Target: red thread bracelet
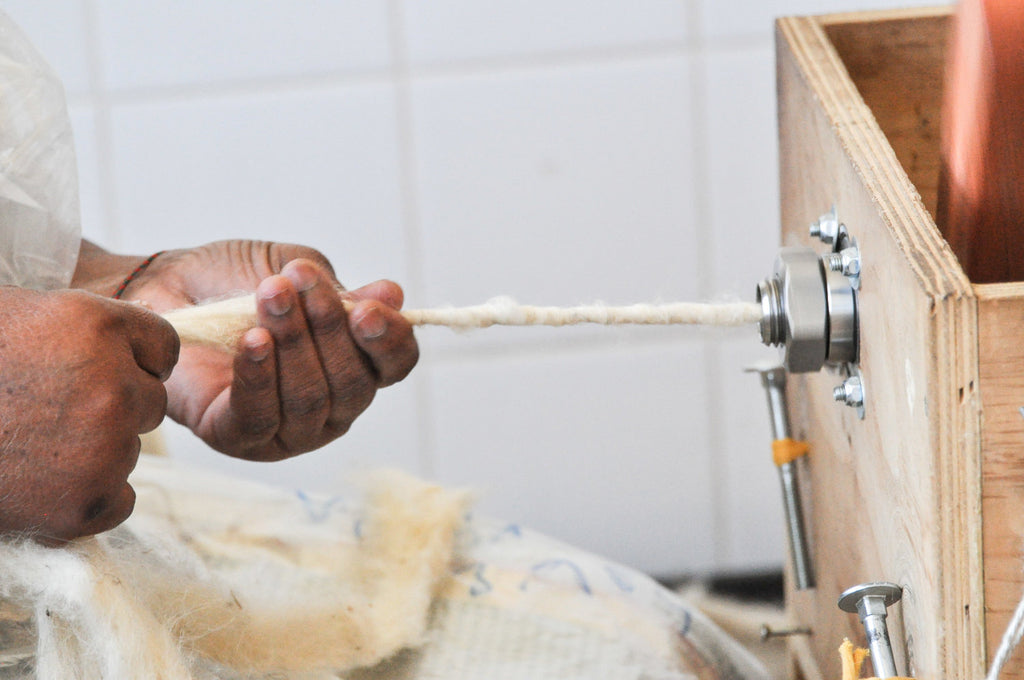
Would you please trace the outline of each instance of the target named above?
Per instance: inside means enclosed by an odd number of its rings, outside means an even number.
[[[117,288],[112,297],[115,299],[120,299],[129,284],[152,264],[155,259],[166,251],[158,251],[148,257],[129,274]]]

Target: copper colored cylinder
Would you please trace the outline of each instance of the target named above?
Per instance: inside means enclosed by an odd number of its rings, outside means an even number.
[[[948,56],[942,118],[942,162],[936,222],[973,283],[1024,281],[1024,3],[1019,0],[962,0],[957,10]]]

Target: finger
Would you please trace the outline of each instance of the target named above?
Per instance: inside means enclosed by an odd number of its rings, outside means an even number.
[[[32,532],[34,539],[46,546],[56,547],[74,539],[99,533],[112,529],[125,521],[131,514],[134,508],[136,497],[133,487],[125,481],[121,483],[119,488],[93,497],[82,503],[73,506],[55,507],[50,511],[44,512],[40,522],[35,523]],[[68,502],[66,496],[63,501]]]
[[[249,329],[240,342],[239,351],[234,360],[233,378],[229,392],[229,415],[224,419],[217,440],[253,452],[273,440],[280,426],[281,414],[278,392],[278,379],[273,337],[265,328]]]
[[[379,301],[396,310],[400,310],[404,303],[404,291],[398,284],[388,280],[380,280],[345,293],[346,297],[354,302],[371,299]]]
[[[341,300],[327,275],[309,262],[299,260],[288,264],[283,273],[299,288],[303,289],[300,298],[330,397],[330,412],[326,423],[339,434],[348,428],[352,420],[370,404],[377,387],[378,380],[371,363],[354,342],[349,329],[349,320]]]
[[[378,377],[378,386],[383,387],[399,381],[406,377],[418,361],[419,352],[411,324],[395,309],[385,304],[372,300],[358,302],[349,315],[352,335],[360,349],[368,356]]]
[[[80,535],[90,535],[111,529],[126,520],[134,509],[135,493],[127,480],[138,461],[141,449],[141,441],[136,435],[125,439],[120,445],[115,447],[121,452],[119,456],[112,458],[107,466],[95,470],[96,475],[91,484],[85,484],[83,502],[79,507]]]
[[[279,273],[283,271],[286,265],[293,260],[300,259],[311,261],[319,268],[327,273],[334,284],[338,285],[333,267],[328,259],[320,252],[310,247],[296,244],[275,242],[268,244],[268,258],[274,271]]]
[[[160,380],[147,374],[137,380],[132,399],[136,425],[132,432],[139,434],[151,431],[160,425],[166,415],[168,400],[166,388]]]
[[[172,326],[163,318],[138,304],[110,301],[119,307],[128,331],[128,338],[136,363],[144,370],[162,381],[167,379],[177,361],[180,348],[180,341]]]
[[[273,338],[277,356],[278,392],[281,408],[278,436],[286,446],[304,448],[302,442],[309,441],[309,433],[319,433],[329,414],[329,394],[320,361],[296,287],[287,276],[276,275],[263,280],[257,290],[257,308],[260,325],[267,329]],[[315,281],[301,280],[300,288],[315,285]]]
[[[83,524],[77,533],[81,536],[96,534],[114,528],[128,519],[134,508],[136,497],[133,487],[126,481],[116,491],[96,498],[84,507],[82,518]]]
[[[126,480],[136,465],[142,443],[137,436],[127,436],[105,443],[109,450],[117,451],[118,455],[107,457],[102,465],[92,464],[78,473],[67,476],[57,482],[58,494],[54,494],[54,505],[48,510],[43,508],[43,524],[40,528],[44,537],[53,540],[67,540],[108,530],[126,520],[134,508],[135,492]]]

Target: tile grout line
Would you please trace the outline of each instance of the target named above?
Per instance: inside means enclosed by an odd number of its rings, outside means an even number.
[[[365,84],[394,83],[402,74],[410,79],[436,79],[489,76],[518,71],[532,71],[690,56],[716,47],[674,42],[641,43],[619,47],[602,47],[535,55],[517,55],[501,57],[479,57],[412,67],[409,63],[404,45],[394,46],[394,40],[403,40],[404,36],[401,26],[395,27],[394,23],[401,20],[401,8],[392,8],[391,13],[399,18],[391,20],[392,52],[392,66],[388,68],[224,79],[201,83],[159,85],[104,89],[102,93],[109,103],[116,105],[143,104],[261,94],[286,93]],[[92,53],[98,46],[93,0],[88,0],[90,9],[90,59],[90,76],[95,90],[101,73],[98,54]],[[757,47],[766,44],[762,37],[738,39],[717,48]],[[395,62],[396,57],[403,59],[400,65]]]
[[[689,42],[693,49],[690,66],[691,80],[691,138],[693,142],[693,174],[695,186],[695,210],[698,227],[696,247],[700,256],[697,264],[698,296],[704,299],[716,293],[708,288],[712,272],[709,263],[714,262],[715,242],[711,228],[712,209],[709,201],[710,189],[709,185],[710,151],[707,142],[708,133],[707,66],[708,51],[701,28],[702,15],[699,1],[690,0],[688,16]],[[720,353],[717,343],[705,338],[703,342],[705,395],[704,406],[708,448],[707,469],[710,480],[712,531],[712,561],[715,569],[722,567],[727,560],[730,541],[730,510],[728,506],[727,475],[719,454],[724,442],[720,421],[716,416],[723,399],[722,387],[720,383]]]
[[[95,118],[94,131],[97,153],[97,162],[100,208],[101,216],[105,223],[102,227],[108,241],[105,246],[113,250],[122,251],[125,246],[125,236],[118,222],[117,213],[116,183],[114,178],[113,139],[111,111],[111,104],[104,87],[100,54],[98,20],[98,11],[95,0],[83,0],[83,8],[89,85]]]
[[[402,221],[407,283],[412,290],[422,291],[424,287],[423,255],[421,218],[418,199],[414,119],[412,100],[412,77],[409,65],[408,46],[404,29],[402,0],[389,0],[388,15],[391,56],[391,78],[395,94],[396,122]],[[418,439],[418,465],[420,474],[432,478],[437,474],[436,436],[433,410],[430,399],[432,375],[427,366],[421,366],[414,383]]]

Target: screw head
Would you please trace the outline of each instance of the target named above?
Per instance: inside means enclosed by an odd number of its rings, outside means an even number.
[[[881,598],[886,608],[899,601],[902,596],[902,589],[899,585],[888,582],[871,582],[852,587],[843,592],[837,603],[841,610],[851,613],[858,613],[858,605],[864,598],[871,597]]]

